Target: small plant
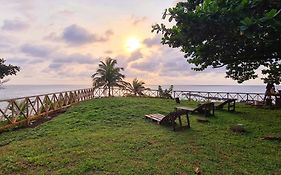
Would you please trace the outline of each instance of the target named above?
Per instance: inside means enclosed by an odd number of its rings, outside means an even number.
[[[169,89],[165,89],[164,91],[160,85],[158,87],[159,97],[162,98],[172,99],[173,85],[171,85]]]

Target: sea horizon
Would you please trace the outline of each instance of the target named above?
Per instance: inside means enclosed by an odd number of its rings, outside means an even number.
[[[89,88],[93,87],[90,85],[66,85],[68,84],[63,85],[63,84],[59,85],[53,84],[55,85],[48,84],[50,85],[32,85],[24,84],[26,85],[9,84],[5,84],[0,91],[0,100],[2,100],[22,97],[52,93],[59,92],[75,90]],[[211,92],[232,92],[239,93],[264,93],[266,85],[173,85],[173,90],[178,91],[190,91]],[[149,89],[157,90],[159,85],[150,85],[146,85],[146,87],[151,88]],[[171,86],[169,85],[160,85],[163,89],[167,89]],[[281,90],[281,86],[276,86],[276,90]]]

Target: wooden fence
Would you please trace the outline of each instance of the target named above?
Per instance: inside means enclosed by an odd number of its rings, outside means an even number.
[[[0,100],[0,132],[12,128],[22,125],[29,125],[31,122],[46,116],[54,114],[62,111],[73,104],[94,98],[96,91],[92,88],[88,89],[82,89],[78,90],[61,92],[46,94],[35,96],[24,97],[5,100]]]
[[[23,125],[28,125],[32,122],[38,119],[60,112],[64,110],[68,107],[76,103],[96,98],[107,97],[107,92],[101,89],[88,88],[90,89],[84,89],[69,91],[52,93],[34,96],[24,97],[4,100],[0,100],[0,132]],[[181,99],[189,100],[204,101],[208,100],[215,101],[219,101],[227,99],[237,99],[238,102],[245,101],[262,101],[265,94],[255,93],[243,93],[221,92],[211,92],[189,91],[172,91],[171,96],[175,98],[177,97]],[[114,96],[125,96],[130,93],[123,89],[117,89],[113,88],[111,94]],[[145,96],[154,97],[159,97],[159,92],[156,90],[146,90],[143,92]]]
[[[173,91],[172,95],[174,98],[179,97],[177,98],[184,99],[198,101],[222,101],[228,99],[235,99],[239,102],[261,101],[263,101],[264,97],[264,93],[247,93],[227,92],[210,92],[192,91]]]

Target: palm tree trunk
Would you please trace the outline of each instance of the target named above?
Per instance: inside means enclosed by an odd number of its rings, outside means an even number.
[[[111,87],[109,85],[108,89],[109,87],[108,95],[110,98],[111,94]]]

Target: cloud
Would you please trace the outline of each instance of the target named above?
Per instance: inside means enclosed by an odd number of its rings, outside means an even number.
[[[88,64],[93,64],[97,62],[97,59],[93,58],[90,54],[85,55],[79,54],[73,54],[69,55],[65,55],[55,56],[54,61],[58,63],[71,63]]]
[[[63,9],[65,10],[61,10],[57,12],[58,17],[59,16],[63,15],[64,16],[71,16],[75,14],[75,12],[71,10],[67,9]]]
[[[171,59],[173,58],[171,58],[164,61],[162,65],[163,67],[163,71],[175,71],[180,72],[187,71],[191,70],[191,67],[183,57],[179,57],[175,58]]]
[[[34,45],[28,44],[23,44],[25,45],[21,46],[21,51],[27,55],[35,57],[46,57],[50,55],[53,50],[45,46]]]
[[[2,30],[11,31],[20,31],[24,30],[28,28],[28,24],[24,22],[17,19],[13,19],[15,20],[4,20],[2,28]]]
[[[143,41],[143,43],[148,47],[159,46],[163,45],[161,43],[161,36],[160,35],[156,35],[152,38],[148,38]]]
[[[7,63],[8,63],[19,66],[23,68],[27,66],[27,65],[31,65],[39,63],[41,63],[45,60],[41,58],[37,58],[31,57],[33,58],[21,56],[16,56],[14,57],[8,57],[7,59]]]
[[[108,30],[106,31],[104,36],[101,36],[101,37],[96,34],[93,34],[88,31],[84,28],[75,24],[74,24],[65,28],[62,35],[62,39],[67,43],[71,45],[81,45],[90,43],[95,42],[104,42],[108,40],[110,36],[114,35],[112,30]]]
[[[135,62],[138,60],[142,59],[143,57],[144,59],[144,56],[141,51],[142,50],[137,50],[131,53],[130,54],[129,56],[121,55],[116,56],[117,61],[119,66],[126,68],[128,67],[130,63]]]
[[[0,51],[3,53],[4,52],[8,53],[11,52],[12,48],[12,46],[8,44],[4,43],[1,43],[0,41]]]
[[[64,64],[58,63],[51,63],[48,67],[51,69],[56,69],[54,70],[61,68],[61,66]]]
[[[107,50],[103,53],[108,54],[112,54],[114,52],[111,50]]]
[[[95,40],[95,36],[90,33],[85,29],[76,25],[72,25],[65,28],[63,34],[63,38],[66,42],[70,44],[79,45],[89,43]]]
[[[78,53],[76,54],[66,55],[62,54],[58,54],[52,57],[52,61],[49,65],[48,68],[53,69],[51,70],[59,71],[56,69],[63,67],[61,66],[70,65],[77,65],[75,66],[82,65],[93,65],[97,63],[98,61],[99,60],[94,58],[89,54],[84,55],[82,54],[78,54]]]
[[[131,17],[132,21],[132,24],[135,26],[147,20],[147,17],[139,17],[133,16]]]
[[[191,70],[191,65],[187,63],[186,59],[183,57],[176,55],[174,55],[179,57],[170,57],[164,60],[163,59],[160,67],[159,76],[171,76],[169,77],[176,76],[186,76],[195,75],[198,73],[196,72]]]
[[[139,62],[134,62],[131,64],[131,68],[135,69],[139,71],[150,72],[156,72],[158,68],[159,63],[157,59],[147,59],[149,60],[137,61]]]
[[[140,59],[144,57],[140,50],[137,50],[132,53],[131,54],[127,61],[130,62]]]
[[[43,37],[44,40],[56,41],[57,42],[61,41],[61,37],[56,34],[55,32],[52,32],[48,34],[48,35]]]
[[[105,32],[105,36],[108,37],[112,36],[114,33],[112,30],[108,30]]]
[[[101,36],[99,37],[96,35],[95,34],[96,38],[99,38],[93,41],[95,42],[105,42],[109,40],[110,38],[114,33],[112,30],[107,30],[104,35],[105,36]]]
[[[8,64],[18,65],[22,65],[28,62],[30,60],[27,58],[17,57],[13,57],[11,58],[7,58],[6,60]]]
[[[163,46],[159,48],[158,52],[154,52],[147,56],[145,56],[139,51],[134,54],[130,55],[137,59],[133,60],[131,64],[130,63],[130,68],[132,68],[136,70],[149,73],[151,72],[155,72],[162,76],[174,76],[176,75],[181,76],[189,74],[191,74],[192,70],[191,69],[191,65],[189,65],[183,55],[179,50],[170,48],[166,46]]]

